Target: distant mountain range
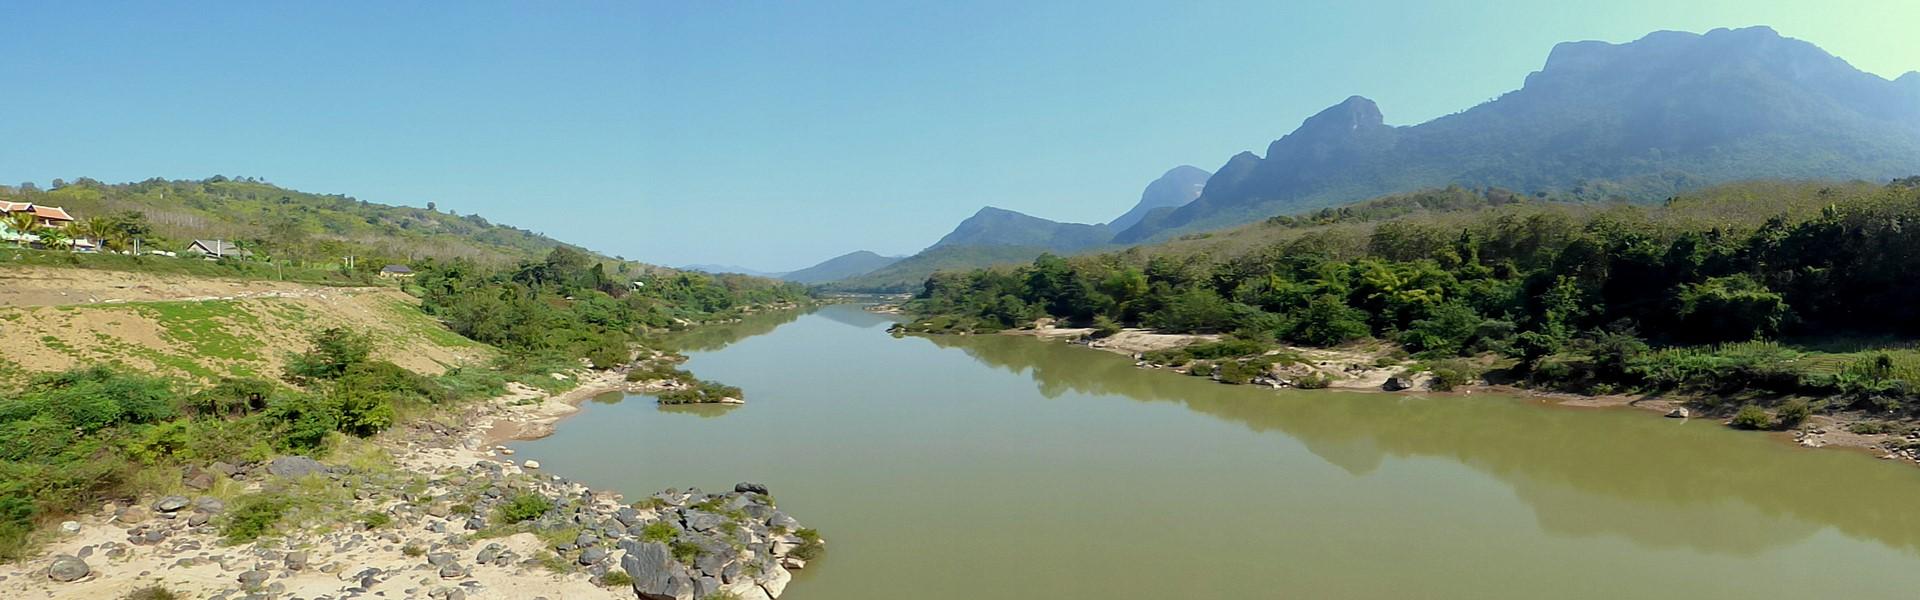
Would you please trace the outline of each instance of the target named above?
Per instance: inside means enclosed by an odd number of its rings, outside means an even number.
[[[731,265],[715,264],[689,264],[677,268],[689,271],[697,271],[712,274],[738,274],[749,275],[758,277],[779,278],[784,273],[763,271]]]
[[[799,283],[816,284],[863,275],[886,267],[899,261],[904,257],[895,257],[883,256],[870,251],[861,250],[832,258],[810,267],[780,275],[779,278]]]
[[[1270,144],[1264,157],[1242,152],[1209,178],[1200,197],[1184,207],[1149,217],[1117,234],[1113,242],[1127,244],[1435,185],[1499,186],[1523,192],[1549,191],[1579,197],[1651,200],[1711,184],[1749,178],[1887,179],[1920,172],[1920,74],[1908,73],[1894,82],[1859,70],[1808,42],[1783,37],[1766,26],[1695,34],[1662,30],[1624,45],[1593,41],[1562,43],[1553,48],[1543,69],[1528,76],[1522,88],[1465,111],[1406,128],[1384,125],[1380,109],[1369,99],[1354,96],[1307,119],[1296,131]]]
[[[1879,181],[1920,173],[1920,71],[1891,81],[1856,69],[1813,44],[1781,36],[1767,26],[1694,33],[1660,31],[1624,44],[1589,41],[1556,44],[1542,69],[1527,76],[1522,88],[1465,111],[1411,126],[1388,126],[1375,102],[1355,95],[1306,119],[1295,131],[1269,144],[1264,156],[1242,151],[1213,174],[1187,165],[1172,169],[1148,186],[1137,205],[1107,225],[1061,223],[993,207],[984,208],[919,255],[836,285],[852,289],[868,284],[896,290],[937,269],[959,269],[1029,259],[1043,252],[1072,253],[1157,240],[1401,192],[1454,184],[1576,199],[1653,201],[1714,184],[1745,179],[1861,179]]]

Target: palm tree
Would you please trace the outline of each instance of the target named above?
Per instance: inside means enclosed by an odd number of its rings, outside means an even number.
[[[26,246],[28,236],[36,234],[43,228],[36,215],[29,211],[18,211],[7,214],[7,226],[17,235],[16,243],[22,247]]]
[[[61,228],[47,227],[39,231],[40,242],[44,248],[49,249],[72,250],[70,234]]]
[[[68,232],[76,238],[92,240],[98,243],[101,250],[105,250],[108,240],[106,239],[114,233],[113,227],[106,221],[98,217],[89,217],[75,222],[67,227]]]

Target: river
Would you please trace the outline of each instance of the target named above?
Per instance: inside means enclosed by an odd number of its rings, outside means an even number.
[[[1920,510],[1903,504],[1920,496],[1920,470],[1850,452],[1805,450],[1706,420],[1672,420],[1636,411],[1561,408],[1527,398],[1267,390],[1136,368],[1123,356],[1055,342],[1008,336],[890,337],[887,318],[847,304],[805,313],[762,315],[685,340],[693,373],[744,388],[749,404],[735,408],[663,409],[644,396],[605,395],[546,439],[519,443],[519,454],[591,484],[639,496],[672,486],[722,490],[743,479],[766,483],[782,507],[829,540],[826,556],[796,575],[785,600],[1218,598],[1912,598],[1920,593]]]

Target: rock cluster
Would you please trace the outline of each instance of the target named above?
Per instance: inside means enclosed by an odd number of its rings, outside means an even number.
[[[819,543],[800,534],[799,523],[774,507],[765,487],[754,483],[740,483],[731,494],[706,494],[696,490],[663,492],[642,503],[647,509],[626,509],[615,515],[633,534],[622,537],[617,546],[623,554],[619,565],[629,576],[638,597],[645,600],[690,600],[718,596],[748,600],[777,598],[791,579],[790,569],[805,568],[802,549]],[[654,531],[672,531],[672,536],[648,535]]]

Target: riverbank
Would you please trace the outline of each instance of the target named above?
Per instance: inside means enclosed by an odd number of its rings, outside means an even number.
[[[580,410],[579,404],[598,393],[646,387],[655,382],[628,383],[619,371],[574,372],[578,387],[550,395],[515,384],[508,393],[452,413],[424,419],[339,449],[325,462],[294,456],[252,465],[212,465],[183,474],[181,494],[147,498],[129,505],[112,504],[63,524],[35,557],[0,569],[0,598],[122,597],[140,589],[157,588],[199,598],[357,596],[420,598],[606,598],[659,597],[689,600],[727,592],[741,598],[774,598],[821,545],[816,536],[776,508],[764,487],[746,483],[727,493],[670,490],[630,503],[620,495],[546,473],[532,461],[515,462],[504,442],[548,435],[557,421]],[[281,499],[283,535],[228,546],[235,522],[254,512],[261,498]]]
[[[1711,419],[1729,427],[1731,414],[1718,414],[1701,408],[1698,395],[1580,394],[1541,390],[1475,380],[1444,390],[1432,389],[1432,375],[1410,371],[1414,363],[1403,361],[1382,361],[1383,353],[1354,350],[1306,348],[1286,346],[1269,351],[1306,359],[1273,364],[1268,373],[1253,382],[1278,389],[1292,386],[1278,383],[1304,376],[1326,376],[1324,388],[1381,393],[1417,392],[1430,395],[1467,396],[1477,393],[1495,393],[1535,398],[1561,407],[1573,409],[1631,409],[1678,419]],[[1885,460],[1899,460],[1920,465],[1920,423],[1877,419],[1858,410],[1838,413],[1813,415],[1786,431],[1761,432],[1779,440],[1807,448],[1827,448],[1866,453]],[[1139,369],[1163,369],[1189,375],[1188,367],[1165,367],[1143,359],[1148,353],[1216,342],[1224,338],[1216,334],[1170,334],[1129,327],[1104,338],[1092,339],[1094,328],[1057,327],[1044,320],[1031,328],[1002,330],[1001,335],[1032,337],[1050,341],[1061,341],[1134,358]]]

